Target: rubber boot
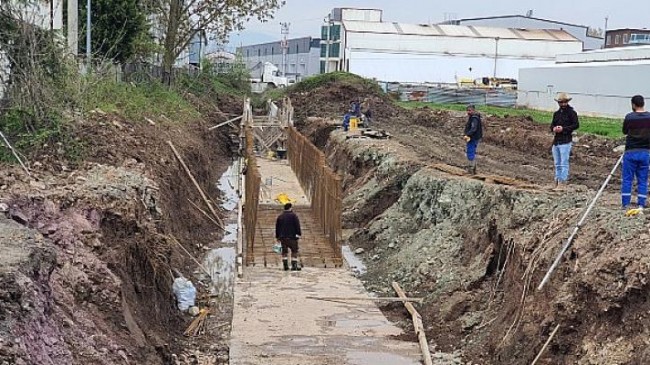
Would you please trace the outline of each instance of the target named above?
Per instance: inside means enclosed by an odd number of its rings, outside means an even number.
[[[474,160],[470,162],[470,166],[471,172],[469,172],[473,175],[477,174],[476,173],[476,160]]]
[[[300,271],[301,269],[302,268],[298,265],[298,261],[296,260],[292,260],[291,272],[292,271]]]
[[[281,260],[283,261],[283,265],[284,271],[288,271],[289,269],[288,259],[284,258]]]

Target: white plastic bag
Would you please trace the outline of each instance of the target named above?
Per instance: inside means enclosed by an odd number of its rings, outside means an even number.
[[[183,311],[187,311],[191,307],[195,305],[196,295],[196,290],[194,286],[191,281],[181,276],[175,279],[173,283],[173,291],[177,299],[178,305],[179,310]]]

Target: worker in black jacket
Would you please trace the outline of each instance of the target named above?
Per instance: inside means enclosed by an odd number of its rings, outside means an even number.
[[[466,154],[468,161],[468,165],[467,169],[470,174],[476,174],[476,160],[475,162],[476,153],[479,141],[482,139],[482,123],[480,114],[476,110],[474,105],[471,104],[466,107],[468,119],[464,132],[464,139],[466,142]]]
[[[276,232],[275,236],[278,241],[280,241],[282,249],[282,256],[283,266],[285,271],[289,270],[288,259],[289,250],[291,250],[291,271],[300,271],[301,269],[298,262],[299,254],[298,240],[302,233],[299,218],[292,210],[292,203],[288,203],[284,205],[284,211],[277,217],[276,224]]]
[[[556,187],[560,187],[566,184],[569,174],[569,161],[572,145],[572,133],[579,128],[579,122],[577,112],[568,104],[572,100],[567,93],[562,92],[558,94],[555,100],[559,104],[559,109],[554,113],[551,125],[551,130],[554,134],[552,151],[555,168],[555,181]]]

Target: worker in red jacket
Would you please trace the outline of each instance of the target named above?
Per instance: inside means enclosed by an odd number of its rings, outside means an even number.
[[[299,271],[302,269],[299,265],[299,253],[298,240],[302,233],[299,218],[293,211],[291,202],[284,205],[284,211],[276,218],[276,232],[275,236],[278,241],[280,241],[282,249],[282,256],[283,266],[285,271],[289,270],[288,257],[289,250],[291,250],[291,271]]]

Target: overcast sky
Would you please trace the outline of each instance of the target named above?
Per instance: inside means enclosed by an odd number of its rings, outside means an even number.
[[[446,17],[461,18],[519,14],[523,14],[532,9],[534,17],[549,19],[599,28],[605,28],[605,17],[609,17],[608,28],[650,28],[650,0],[544,0],[456,0],[450,1],[416,0],[286,0],[286,5],[277,12],[275,18],[266,23],[251,22],[246,25],[246,29],[238,34],[233,34],[228,48],[280,39],[280,22],[290,22],[290,38],[309,36],[319,37],[322,20],[334,7],[382,8],[384,21],[391,21],[407,23],[435,23],[444,21]]]

